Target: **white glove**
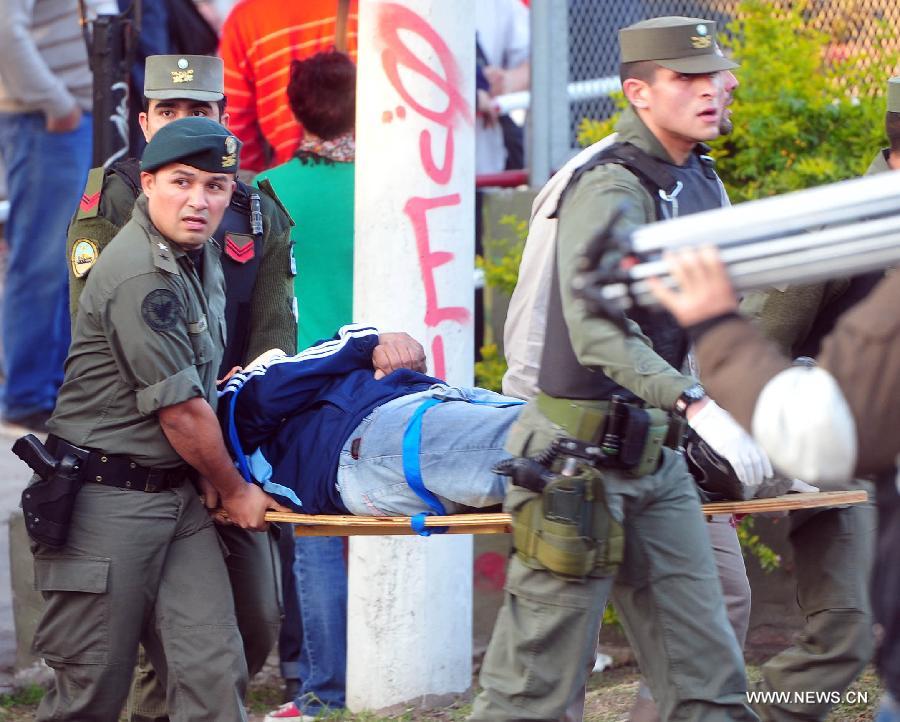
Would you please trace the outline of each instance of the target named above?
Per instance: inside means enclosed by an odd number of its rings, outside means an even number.
[[[703,438],[712,449],[730,463],[740,481],[749,488],[747,498],[751,498],[764,479],[774,476],[772,466],[766,454],[752,438],[733,418],[729,413],[720,407],[713,400],[708,400],[704,406],[688,420],[688,424]]]

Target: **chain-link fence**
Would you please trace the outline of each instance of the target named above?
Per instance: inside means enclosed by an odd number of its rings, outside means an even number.
[[[532,0],[533,27],[533,93],[532,114],[540,101],[555,106],[533,125],[533,144],[537,149],[532,158],[533,178],[537,180],[574,153],[576,130],[582,118],[606,118],[614,111],[614,105],[605,93],[618,82],[618,58],[617,29],[641,20],[668,14],[715,19],[722,31],[733,18],[741,0]],[[895,0],[807,0],[804,15],[810,24],[828,34],[833,39],[828,51],[839,57],[867,49],[880,38],[879,29],[886,24],[900,37],[900,3]],[[775,15],[793,0],[769,0]],[[552,83],[556,89],[537,87],[542,83]]]

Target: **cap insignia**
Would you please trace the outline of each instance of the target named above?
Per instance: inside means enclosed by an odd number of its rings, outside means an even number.
[[[228,136],[225,140],[225,145],[226,153],[230,154],[234,154],[237,150],[237,146],[236,139],[232,136]]]
[[[708,34],[708,30],[706,25],[701,24],[696,27],[697,34],[700,36],[705,36]]]
[[[193,82],[194,78],[194,73],[193,68],[181,71],[171,71],[172,83],[177,84],[189,82]]]
[[[179,69],[183,70],[187,69],[189,65],[189,61],[185,58],[181,57],[177,62],[177,65]]]

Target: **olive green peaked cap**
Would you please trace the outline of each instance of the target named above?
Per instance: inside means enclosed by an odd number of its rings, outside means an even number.
[[[738,64],[724,57],[719,49],[716,38],[717,30],[716,22],[708,19],[668,16],[643,21],[619,30],[619,40],[622,63],[650,61],[679,73],[696,74],[716,72],[736,68]]]
[[[209,56],[187,55],[154,55],[146,58],[145,69],[144,96],[151,99],[189,99],[212,102],[220,101],[224,96],[224,64],[221,58]]]
[[[890,112],[900,113],[900,76],[889,79],[888,83],[887,100],[887,111]]]
[[[237,172],[240,144],[236,137],[221,124],[204,117],[187,117],[166,124],[156,132],[144,150],[141,162],[141,171],[153,171],[171,163],[182,163],[207,172],[233,174]]]

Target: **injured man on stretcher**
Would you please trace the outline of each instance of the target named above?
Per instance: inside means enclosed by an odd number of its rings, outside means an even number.
[[[522,401],[479,388],[458,388],[416,371],[402,368],[377,379],[372,360],[380,332],[371,326],[347,325],[331,340],[323,341],[294,356],[271,351],[233,375],[220,392],[218,411],[227,443],[244,478],[256,482],[275,499],[301,513],[375,515],[451,514],[501,503],[508,478],[492,472],[494,464],[511,456],[503,449],[507,433],[520,412]]]

